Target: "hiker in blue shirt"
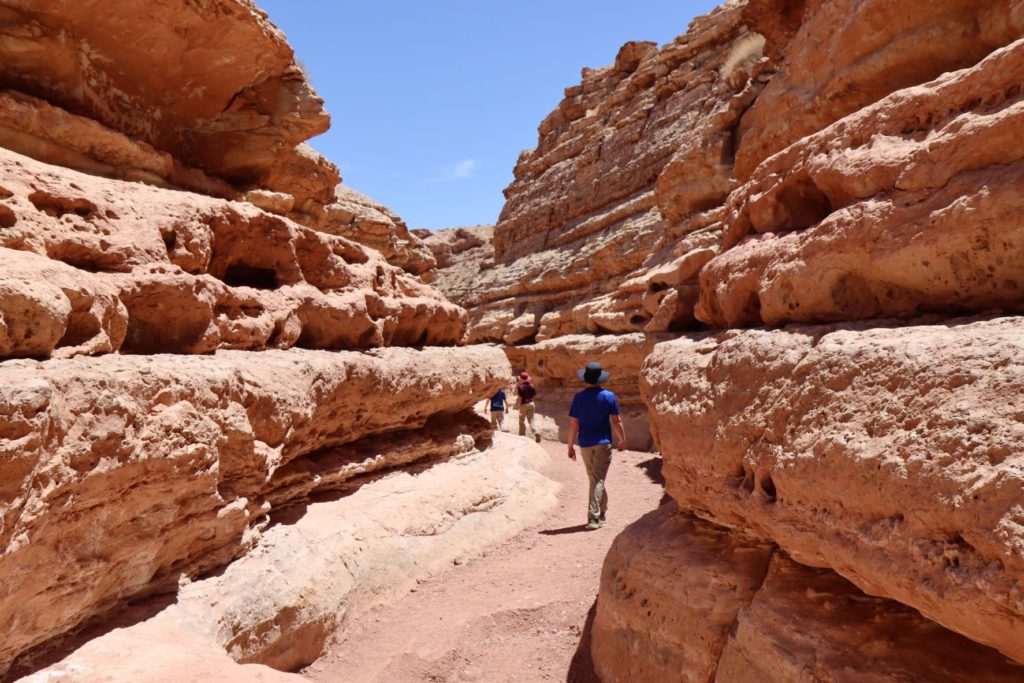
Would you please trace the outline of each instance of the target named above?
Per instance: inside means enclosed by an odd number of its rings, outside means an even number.
[[[505,412],[507,408],[507,399],[504,389],[499,389],[493,396],[486,400],[485,405],[485,410],[489,408],[490,420],[492,428],[503,432],[503,420]]]
[[[578,438],[582,459],[589,479],[588,529],[597,529],[604,525],[608,503],[605,481],[611,461],[612,429],[614,428],[618,451],[625,450],[625,435],[619,412],[618,400],[614,394],[600,387],[610,376],[597,362],[591,362],[576,373],[588,386],[574,396],[569,413],[571,419],[568,443],[568,457],[575,461],[576,457],[574,445]]]

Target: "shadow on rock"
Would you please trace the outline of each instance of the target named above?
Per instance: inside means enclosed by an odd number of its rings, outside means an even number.
[[[601,683],[595,671],[591,651],[591,643],[592,627],[596,612],[597,602],[596,598],[588,613],[578,646],[572,658],[566,679],[566,683]]]
[[[662,470],[663,461],[661,457],[657,456],[637,464],[636,466],[644,471],[645,475],[653,482],[661,486],[665,486],[665,479]]]

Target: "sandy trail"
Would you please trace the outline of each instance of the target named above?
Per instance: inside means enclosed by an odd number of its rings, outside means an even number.
[[[346,625],[338,639],[320,659],[301,673],[312,680],[349,683],[434,681],[463,682],[593,680],[588,647],[579,647],[597,592],[602,562],[612,541],[622,528],[658,505],[663,496],[658,455],[628,451],[615,454],[608,480],[610,501],[607,526],[595,531],[586,531],[586,477],[581,461],[568,461],[563,443],[543,442],[552,459],[544,473],[563,484],[558,506],[542,524],[525,532],[482,557],[471,558],[425,581],[413,592],[396,601],[367,612]]]

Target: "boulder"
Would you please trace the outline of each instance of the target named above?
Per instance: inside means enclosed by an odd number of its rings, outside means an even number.
[[[701,683],[714,679],[718,661],[741,609],[749,604],[763,582],[773,551],[773,544],[740,535],[683,513],[671,502],[628,526],[615,540],[604,562],[592,635],[591,650],[597,675],[607,683],[641,681],[648,683]]]

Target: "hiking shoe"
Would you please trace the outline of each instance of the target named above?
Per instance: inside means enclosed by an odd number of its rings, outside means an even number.
[[[540,435],[535,433],[534,435],[536,443],[540,443],[541,441],[541,437]]]
[[[596,522],[588,522],[586,525],[586,529],[591,530],[597,530],[597,529],[601,528],[601,524],[600,524]]]

